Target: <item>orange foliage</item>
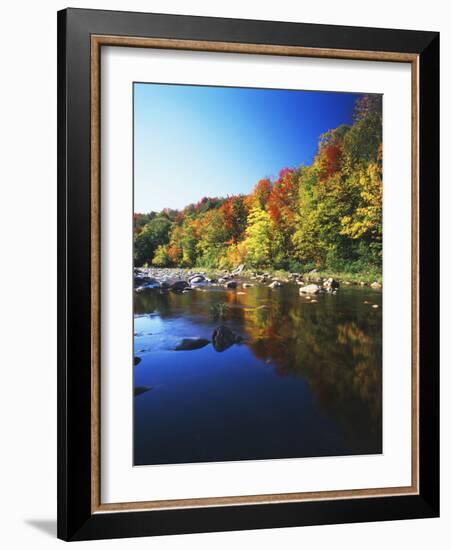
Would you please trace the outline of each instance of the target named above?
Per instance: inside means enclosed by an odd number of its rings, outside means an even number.
[[[286,168],[279,172],[279,178],[274,184],[268,198],[268,204],[267,209],[276,227],[279,225],[286,226],[290,224],[294,218],[296,210],[297,194],[297,189],[293,170]]]

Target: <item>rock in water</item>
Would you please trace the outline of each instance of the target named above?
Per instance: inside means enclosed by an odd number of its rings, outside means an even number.
[[[142,386],[138,386],[134,388],[134,395],[135,397],[152,389],[151,387]]]
[[[134,366],[138,365],[141,361],[141,358],[136,356],[134,358],[133,364],[134,362]]]
[[[339,288],[339,282],[331,277],[327,279],[324,284],[324,287],[331,290],[335,290]]]
[[[309,284],[311,285],[304,286],[300,288],[299,289],[299,293],[302,294],[319,294],[321,291],[321,287],[315,284]]]
[[[185,288],[189,286],[187,282],[182,280],[180,281],[176,281],[171,284],[170,289],[171,290],[175,292],[182,292]]]
[[[243,283],[243,288],[250,288],[254,286],[253,284],[249,283]]]
[[[235,343],[241,342],[241,337],[237,335],[225,325],[220,325],[213,333],[212,338],[212,342],[213,346],[216,351],[221,352],[229,348]]]
[[[209,340],[201,338],[184,338],[178,343],[174,349],[177,351],[194,350],[202,348],[209,344]]]
[[[204,283],[206,282],[206,278],[202,275],[201,274],[197,274],[190,277],[189,277],[188,281],[190,285],[195,284],[199,284]]]
[[[378,289],[382,288],[382,285],[378,282],[373,282],[370,286],[374,289]]]
[[[277,280],[275,280],[267,286],[269,286],[269,288],[278,288],[283,286],[281,282]]]
[[[152,277],[144,276],[139,276],[134,278],[134,284],[140,288],[150,288],[148,289],[160,288],[160,284],[158,280]]]
[[[237,283],[234,281],[229,281],[224,284],[224,286],[225,288],[230,289],[235,289],[237,287]]]

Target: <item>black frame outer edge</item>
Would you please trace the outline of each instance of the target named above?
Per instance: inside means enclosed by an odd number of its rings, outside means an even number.
[[[419,276],[420,330],[420,418],[420,494],[439,515],[440,427],[439,418],[440,402],[439,379],[440,375],[439,340],[440,275],[439,270],[440,240],[439,210],[440,182],[439,168],[440,164],[440,94],[439,83],[440,61],[440,38],[438,32],[420,57],[420,96],[419,100],[420,116],[419,162],[420,240],[420,272]]]
[[[66,17],[64,12],[59,12],[58,17],[57,58],[57,155],[58,162],[57,171],[57,235],[57,253],[58,257],[57,276],[57,290],[58,294],[57,309],[58,320],[57,327],[57,359],[58,365],[57,394],[57,427],[58,449],[57,474],[57,508],[58,512],[57,533],[59,538],[67,539],[67,492],[66,473],[68,469],[66,443],[68,435],[65,422],[67,408],[66,391],[66,363],[65,359],[66,343],[66,301],[65,297],[66,265],[66,158],[66,97],[65,68],[66,46],[65,40],[66,32]]]
[[[439,360],[438,349],[439,273],[438,269],[439,247],[438,219],[439,181],[439,34],[434,32],[363,28],[292,23],[76,9],[58,11],[58,361],[58,537],[64,540],[80,540],[326,524],[437,517],[439,513]],[[91,514],[90,421],[90,316],[90,34],[99,34],[255,43],[358,50],[391,51],[420,54],[420,340],[420,495],[287,503]]]

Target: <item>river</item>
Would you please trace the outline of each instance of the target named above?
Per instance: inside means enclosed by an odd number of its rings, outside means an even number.
[[[287,284],[280,288],[272,289],[265,285],[229,290],[216,287],[199,288],[185,293],[155,290],[135,293],[134,340],[135,359],[134,374],[134,465],[141,465],[239,460],[374,454],[382,452],[382,292],[366,287],[343,287],[335,294],[326,293],[310,299],[300,296],[297,284]],[[242,341],[218,352],[211,343],[213,330],[222,324],[241,337]],[[211,341],[199,349],[174,351],[180,341],[186,338],[200,338]]]

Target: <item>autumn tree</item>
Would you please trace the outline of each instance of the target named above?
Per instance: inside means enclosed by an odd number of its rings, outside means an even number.
[[[294,169],[282,169],[274,180],[262,178],[248,195],[235,195],[227,197],[204,197],[180,210],[165,209],[160,212],[138,213],[134,215],[134,265],[152,264],[158,266],[231,268],[243,262],[253,268],[266,267],[306,270],[316,267],[326,270],[345,271],[358,271],[370,268],[381,270],[382,258],[382,101],[380,95],[363,95],[355,103],[352,124],[330,129],[319,137],[317,151],[311,164]]]
[[[270,265],[271,260],[272,224],[269,214],[261,208],[255,207],[250,213],[248,219],[248,224],[245,235],[244,245],[247,251],[246,260],[249,265],[253,267],[258,267]]]

